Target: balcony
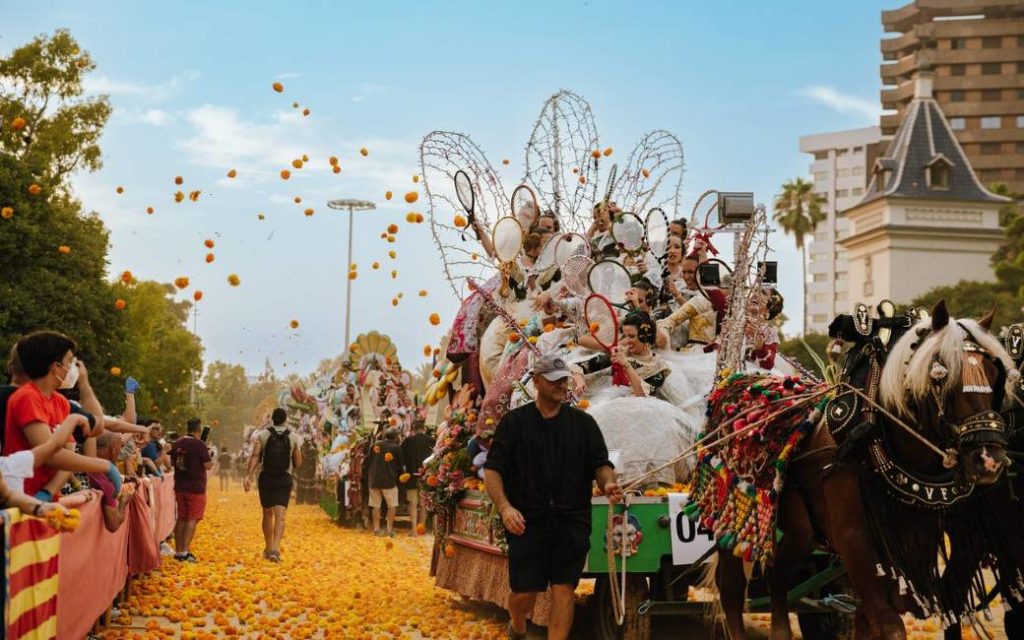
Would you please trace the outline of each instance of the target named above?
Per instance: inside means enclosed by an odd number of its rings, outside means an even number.
[[[897,113],[897,114],[882,115],[880,119],[880,127],[883,135],[891,135],[895,133],[901,121],[901,115]]]
[[[935,24],[931,22],[916,24],[913,28],[902,35],[895,38],[881,40],[881,51],[884,60],[897,60],[912,51],[919,49],[924,43],[933,39],[935,31]]]
[[[890,85],[897,84],[902,79],[909,79],[919,69],[923,66],[930,66],[935,63],[937,56],[937,52],[930,50],[920,50],[905,56],[898,61],[893,63],[889,63],[880,65],[880,75],[884,84]]]

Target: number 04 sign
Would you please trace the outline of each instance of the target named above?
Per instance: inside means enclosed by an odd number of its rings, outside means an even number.
[[[677,493],[668,494],[669,514],[671,521],[673,565],[688,565],[697,562],[703,554],[714,545],[714,537],[712,532],[700,525],[695,521],[690,521],[683,513],[683,508],[687,502],[687,494]]]

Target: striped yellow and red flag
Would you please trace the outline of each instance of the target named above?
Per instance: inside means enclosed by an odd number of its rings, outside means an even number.
[[[5,611],[4,622],[7,640],[46,640],[57,638],[57,605],[60,534],[43,520],[24,515],[16,508],[0,511],[3,522],[3,533],[5,557],[4,577],[5,595]]]

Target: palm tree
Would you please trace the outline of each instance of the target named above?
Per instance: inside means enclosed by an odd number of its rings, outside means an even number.
[[[826,203],[826,199],[813,191],[813,183],[798,177],[783,184],[782,192],[775,201],[773,218],[785,233],[794,235],[796,247],[801,253],[803,309],[803,332],[806,332],[807,322],[807,285],[806,274],[807,266],[805,236],[814,233],[815,229],[827,216],[821,207]]]

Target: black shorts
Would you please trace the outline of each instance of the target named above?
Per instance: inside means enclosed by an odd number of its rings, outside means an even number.
[[[258,478],[258,491],[261,505],[264,509],[279,506],[287,507],[290,499],[293,483],[291,474],[285,473],[277,473],[273,474],[261,472]]]
[[[526,517],[526,529],[523,535],[517,536],[507,532],[510,585],[512,593],[545,592],[550,584],[564,584],[576,587],[580,579],[590,546],[591,523],[542,516]]]

